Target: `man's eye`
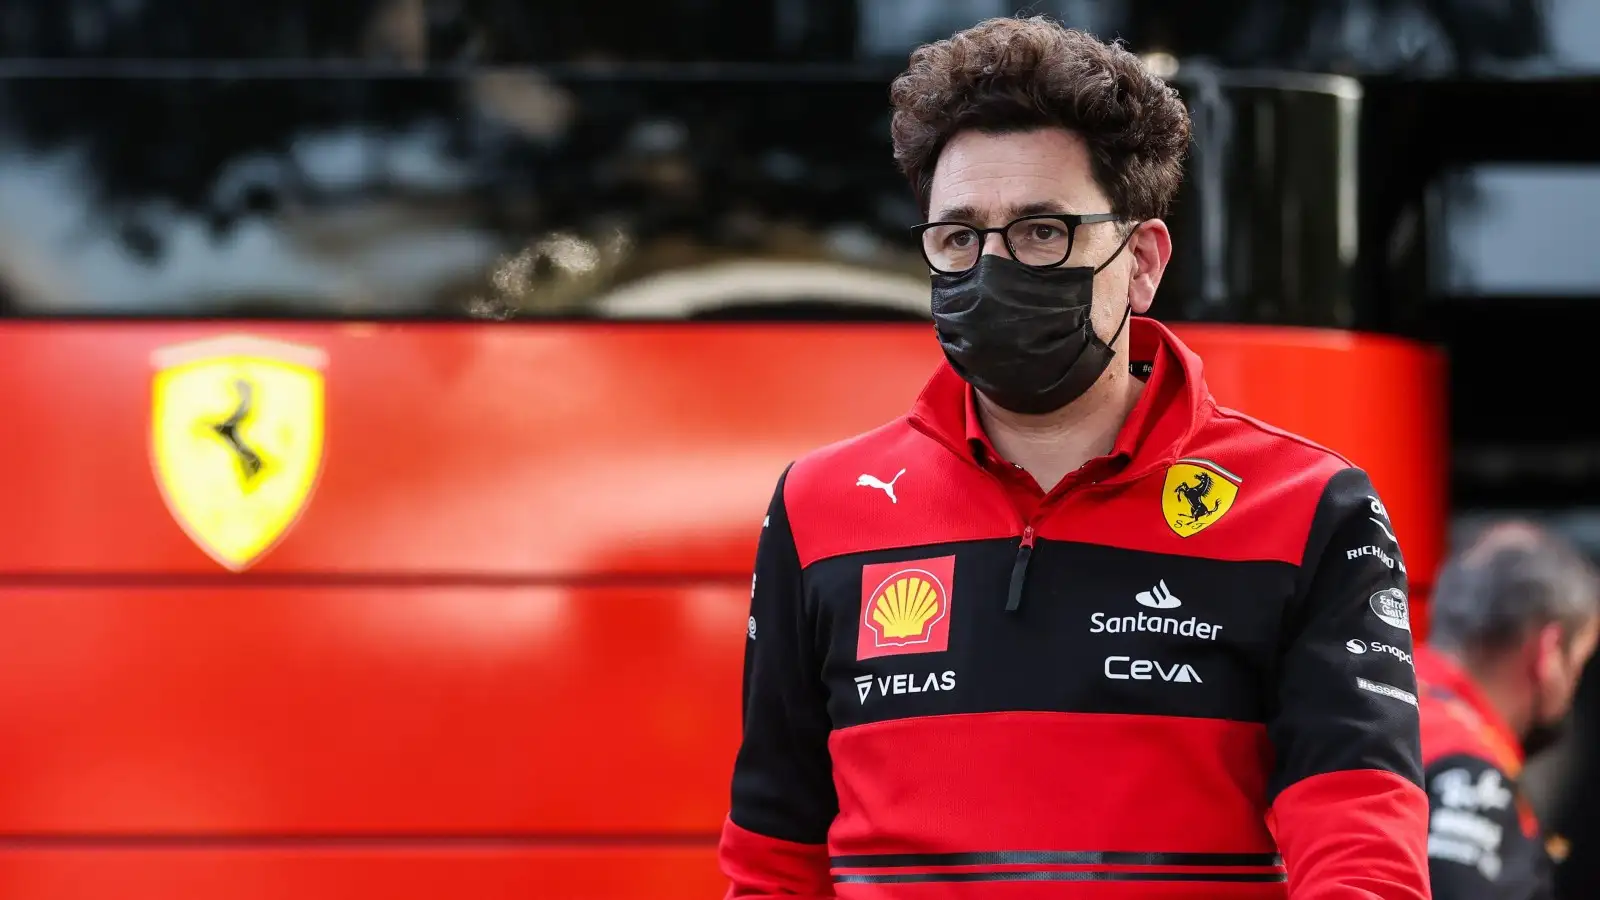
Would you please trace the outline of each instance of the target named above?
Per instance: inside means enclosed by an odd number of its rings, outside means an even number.
[[[1033,226],[1032,239],[1043,242],[1059,239],[1062,233],[1059,228],[1051,225],[1043,224]]]
[[[965,248],[971,245],[974,235],[968,231],[958,231],[947,237],[947,243],[956,248]]]

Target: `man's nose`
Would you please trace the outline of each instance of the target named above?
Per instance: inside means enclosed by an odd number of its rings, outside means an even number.
[[[982,249],[982,254],[990,254],[1010,258],[1011,254],[1001,233],[989,233],[984,236],[984,243]]]

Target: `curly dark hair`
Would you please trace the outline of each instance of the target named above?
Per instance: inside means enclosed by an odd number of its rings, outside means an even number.
[[[970,128],[992,133],[1025,131],[1043,127],[1063,127],[1081,136],[1088,146],[1094,179],[1111,202],[1111,211],[1134,221],[1164,216],[1179,186],[1190,133],[1189,113],[1175,91],[1126,48],[1040,17],[990,19],[943,40],[918,47],[911,55],[908,68],[893,82],[890,93],[893,110],[891,130],[895,159],[910,182],[925,215],[933,172],[941,150],[956,133]]]

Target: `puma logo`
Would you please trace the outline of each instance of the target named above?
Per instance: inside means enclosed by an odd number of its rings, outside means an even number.
[[[863,474],[859,476],[856,486],[862,486],[877,489],[884,491],[893,504],[898,502],[893,486],[907,470],[903,468],[887,484],[871,474]]]

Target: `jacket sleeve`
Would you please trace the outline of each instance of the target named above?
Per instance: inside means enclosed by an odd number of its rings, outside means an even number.
[[[800,566],[784,503],[786,470],[771,501],[758,545],[745,650],[743,693],[743,734],[733,773],[731,809],[719,846],[719,862],[731,885],[727,898],[833,898],[825,836],[838,811],[828,746],[830,726],[812,615],[806,609]]]
[[[1268,732],[1275,752],[1267,822],[1284,857],[1292,900],[1424,900],[1429,896],[1427,856],[1428,801],[1421,787],[1420,734],[1404,563],[1382,504],[1364,472],[1349,467],[1330,478],[1316,510],[1294,598],[1284,615],[1275,707],[1269,715]]]
[[[1435,760],[1426,773],[1430,812],[1428,854],[1434,900],[1550,900],[1553,890],[1545,878],[1548,873],[1538,862],[1547,859],[1538,835],[1524,831],[1511,778],[1486,759],[1463,754]]]

